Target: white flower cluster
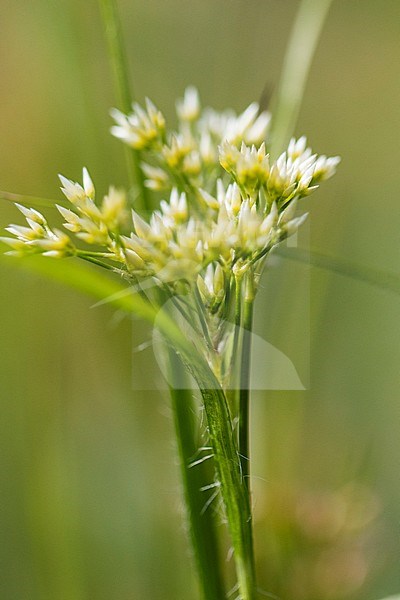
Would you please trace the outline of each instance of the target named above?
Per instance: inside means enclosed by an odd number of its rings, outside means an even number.
[[[244,194],[255,199],[262,188],[270,201],[276,201],[279,206],[286,204],[296,197],[301,198],[316,190],[320,182],[329,178],[334,174],[340,161],[339,157],[330,158],[313,154],[311,149],[307,147],[307,141],[304,136],[298,140],[292,139],[289,144],[288,150],[282,153],[274,163],[270,165],[270,158],[266,151],[265,142],[258,148],[254,145],[248,148],[243,141],[240,150],[235,145],[225,142],[220,146],[220,162],[222,166],[234,179],[240,187]]]
[[[75,255],[75,248],[69,237],[63,232],[57,229],[50,228],[45,218],[41,213],[34,209],[25,207],[19,204],[15,204],[22,213],[26,219],[28,227],[13,224],[5,229],[14,236],[14,238],[2,237],[0,239],[13,249],[6,254],[21,256],[28,254],[40,253],[47,257],[60,258]]]
[[[2,238],[17,254],[39,252],[47,256],[61,257],[75,255],[100,261],[135,281],[151,277],[158,284],[174,292],[178,283],[195,286],[204,305],[213,315],[218,311],[230,289],[231,282],[258,264],[272,248],[297,230],[307,215],[296,216],[298,200],[316,190],[320,182],[334,175],[339,159],[314,155],[304,137],[290,141],[288,148],[276,161],[271,161],[266,140],[270,116],[253,103],[239,116],[230,111],[219,113],[211,109],[202,110],[197,90],[189,87],[176,106],[179,124],[178,131],[168,132],[163,114],[147,99],[145,109],[135,103],[131,116],[112,111],[117,124],[112,130],[113,134],[144,154],[147,160],[142,166],[149,189],[168,190],[168,200],[163,199],[148,221],[134,210],[130,221],[126,195],[112,187],[100,203],[96,201],[95,189],[88,172],[84,168],[82,185],[60,176],[62,191],[71,204],[70,208],[56,206],[64,220],[64,227],[87,245],[95,246],[94,251],[77,248],[66,233],[52,228],[38,211],[19,206],[27,220],[29,228],[13,225],[7,229],[15,238]]]
[[[163,283],[172,283],[178,280],[193,281],[199,273],[210,264],[220,265],[226,273],[244,271],[249,265],[254,263],[271,248],[297,229],[304,217],[295,218],[295,207],[294,203],[280,213],[275,202],[269,208],[265,203],[262,209],[249,199],[244,199],[235,183],[231,184],[225,189],[223,183],[219,179],[217,198],[202,190],[199,191],[208,209],[201,215],[190,214],[185,193],[180,194],[174,187],[169,202],[161,201],[161,210],[153,212],[149,224],[133,211],[134,232],[127,236],[121,236],[128,262],[128,269],[136,275],[152,276]]]
[[[86,168],[83,168],[83,186],[60,175],[62,186],[61,190],[71,203],[74,211],[59,205],[55,206],[65,221],[64,226],[68,231],[74,233],[76,237],[88,244],[102,247],[107,252],[99,252],[104,256],[120,262],[124,261],[120,241],[120,228],[126,224],[128,214],[125,193],[112,187],[104,198],[100,206],[95,203],[95,188]],[[16,238],[1,237],[1,240],[13,249],[9,254],[20,255],[28,253],[39,253],[45,256],[62,258],[67,256],[82,255],[85,251],[78,250],[68,235],[56,228],[50,228],[44,216],[35,209],[25,207],[17,204],[18,208],[24,215],[29,226],[10,225],[6,230]]]
[[[83,168],[83,186],[60,175],[60,180],[63,186],[62,191],[66,197],[73,205],[74,211],[57,205],[57,209],[65,220],[64,227],[75,234],[79,238],[88,244],[94,244],[102,246],[112,247],[119,234],[121,226],[126,222],[128,213],[125,193],[110,186],[108,195],[104,197],[100,207],[95,204],[95,188],[86,168]]]
[[[201,186],[208,189],[211,180],[223,172],[219,163],[218,146],[225,141],[235,145],[244,142],[250,144],[261,144],[267,134],[271,118],[269,112],[260,112],[258,103],[252,103],[245,111],[238,115],[232,110],[218,112],[210,108],[202,110],[198,90],[190,86],[185,92],[183,99],[177,101],[176,107],[178,126],[176,131],[166,131],[165,119],[160,111],[147,98],[145,110],[135,102],[132,114],[126,115],[114,109],[111,113],[117,125],[111,128],[112,134],[137,150],[144,150],[153,164],[143,163],[143,170],[147,178],[146,187],[155,190],[163,190],[182,185],[189,191],[193,187]]]

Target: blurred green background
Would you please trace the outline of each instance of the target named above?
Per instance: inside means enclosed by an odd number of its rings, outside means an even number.
[[[183,514],[172,421],[165,392],[156,378],[153,391],[139,392],[156,372],[150,350],[146,353],[149,371],[132,383],[132,361],[136,362],[135,346],[149,339],[150,329],[105,307],[93,308],[91,300],[16,268],[12,258],[1,267],[1,498],[0,599],[14,600],[198,600]],[[257,332],[291,358],[300,371],[310,371],[306,392],[256,392],[252,410],[256,533],[260,587],[286,600],[374,600],[400,590],[400,507],[399,298],[357,281],[281,259],[266,277],[258,305]],[[400,271],[400,116],[400,6],[398,0],[336,0],[317,51],[296,133],[306,133],[315,151],[343,156],[338,175],[307,202],[312,211],[310,239],[299,240],[324,252],[383,270]],[[83,164],[88,167],[101,193],[110,184],[127,185],[122,145],[109,135],[109,108],[115,103],[97,2],[0,0],[1,22],[0,51],[0,189],[59,199],[57,172],[78,180]],[[290,0],[125,0],[120,3],[135,93],[139,101],[148,95],[171,117],[175,99],[188,83],[199,86],[204,103],[240,110],[276,85],[298,1]],[[3,203],[0,207],[0,226],[15,220],[17,210]],[[310,278],[310,309],[302,288]]]

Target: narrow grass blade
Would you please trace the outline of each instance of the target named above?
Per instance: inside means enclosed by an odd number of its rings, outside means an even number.
[[[0,191],[0,200],[2,200],[13,203],[18,203],[24,206],[36,208],[55,208],[57,204],[63,206],[69,206],[65,203],[63,201],[47,199],[43,198],[12,193],[4,191]]]
[[[388,292],[400,295],[400,274],[379,270],[352,262],[342,258],[327,255],[315,250],[306,250],[298,248],[292,249],[281,247],[275,252],[283,258],[311,265],[317,268],[323,269],[355,280],[363,282]]]
[[[280,82],[275,96],[272,102],[273,119],[271,135],[272,143],[271,154],[276,157],[285,146],[292,134],[296,124],[314,54],[324,23],[333,0],[302,0],[295,21],[287,49]]]
[[[57,260],[39,256],[32,256],[21,259],[0,255],[0,264],[6,267],[33,272],[50,280],[67,286],[100,301],[110,297],[110,305],[134,314],[151,322],[155,319],[157,312],[152,306],[148,304],[137,294],[126,294],[127,286],[122,284],[117,280],[76,259],[67,259]]]
[[[116,0],[98,0],[104,25],[107,42],[109,58],[113,74],[114,88],[118,106],[123,112],[130,113],[133,96],[128,72],[127,59],[124,46],[120,20]],[[135,182],[140,192],[140,198],[142,202],[142,209],[147,210],[151,207],[149,205],[148,190],[144,184],[144,178],[141,166],[141,157],[139,152],[124,145],[128,172],[131,187]]]

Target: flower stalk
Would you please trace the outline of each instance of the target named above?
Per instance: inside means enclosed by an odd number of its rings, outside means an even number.
[[[256,583],[252,533],[252,519],[249,499],[241,470],[240,459],[235,440],[233,427],[226,398],[221,389],[215,388],[201,389],[210,435],[210,441],[213,448],[217,479],[219,481],[231,538],[237,574],[238,588],[241,600],[256,600]]]
[[[255,296],[255,289],[254,274],[252,268],[246,275],[246,282],[244,299],[243,304],[243,334],[240,379],[239,412],[239,423],[238,427],[239,433],[239,449],[243,479],[250,497],[250,451],[249,434],[250,426],[249,422],[250,402],[250,393],[251,383],[250,379],[252,330],[253,326],[253,315]]]
[[[170,371],[171,381],[169,389],[181,470],[186,512],[189,523],[189,530],[201,586],[202,597],[206,600],[219,600],[225,596],[223,578],[220,566],[219,545],[212,512],[204,509],[204,495],[201,491],[207,480],[208,472],[207,465],[203,463],[190,468],[198,449],[198,430],[196,418],[196,408],[193,401],[191,390],[178,388],[178,382],[174,385],[176,377],[181,381],[182,373],[182,364],[173,350],[168,349],[168,363]]]

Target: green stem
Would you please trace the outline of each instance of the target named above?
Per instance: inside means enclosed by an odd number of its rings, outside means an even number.
[[[190,466],[198,450],[196,420],[196,408],[193,401],[191,389],[177,389],[172,378],[170,389],[171,402],[177,439],[182,481],[184,490],[185,504],[189,520],[190,532],[193,547],[203,596],[204,600],[219,600],[225,597],[222,574],[219,567],[220,563],[218,548],[218,543],[212,511],[204,509],[206,499],[201,489],[209,480],[210,473],[205,463],[199,464],[192,468]],[[177,357],[175,351],[169,350],[169,363],[171,376],[180,378],[184,375],[182,364]]]
[[[111,271],[115,270],[112,266],[94,257],[89,254],[89,255],[80,252],[80,251],[76,251],[76,256],[81,259],[101,267]]]
[[[240,460],[232,422],[226,397],[216,377],[205,359],[188,340],[184,337],[175,323],[165,311],[160,311],[157,316],[156,325],[164,335],[171,348],[176,350],[183,363],[195,379],[202,395],[208,426],[210,441],[212,447],[216,472],[226,513],[229,531],[231,537],[238,580],[239,592],[242,600],[255,600],[256,594],[256,586],[250,503],[246,487],[242,476]]]
[[[216,377],[205,359],[196,349],[190,341],[185,338],[177,325],[165,311],[160,311],[157,316],[156,325],[163,334],[171,349],[175,350],[186,367],[195,379],[202,395],[208,426],[210,441],[212,447],[217,478],[220,485],[221,494],[225,509],[233,548],[240,595],[242,600],[255,600],[256,594],[255,572],[250,503],[246,487],[243,480],[239,455],[233,427],[226,397],[220,386]]]
[[[298,116],[314,54],[324,23],[333,0],[302,0],[296,18],[290,38],[284,61],[281,78],[276,95],[273,102],[273,119],[271,136],[272,140],[271,154],[275,156],[279,154],[293,133]]]
[[[77,255],[81,256],[79,257],[86,256],[95,257],[110,258],[108,259],[114,258],[115,261],[115,254],[111,253],[112,252],[91,251],[83,250],[79,249],[78,251],[77,249]]]
[[[234,334],[233,346],[231,363],[231,367],[232,375],[236,378],[236,366],[237,356],[239,349],[241,328],[242,308],[242,277],[236,276],[235,279],[235,302],[234,323],[235,327]]]
[[[240,380],[239,413],[239,450],[243,477],[250,496],[250,458],[249,435],[249,420],[250,378],[251,354],[252,326],[253,326],[253,313],[255,292],[254,287],[254,274],[252,269],[247,274],[244,303],[243,301],[243,329],[242,354]]]
[[[221,493],[225,508],[234,554],[238,584],[238,590],[241,600],[256,600],[256,584],[252,532],[251,513],[248,495],[241,472],[241,466],[226,397],[217,384],[211,388],[201,389],[206,413],[211,443],[213,450],[217,477],[220,484]]]
[[[251,330],[253,298],[254,301],[253,274],[252,270],[248,275],[242,315],[242,278],[237,277],[235,283],[235,311],[234,322],[235,326],[233,348],[231,362],[231,388],[227,392],[228,400],[236,407],[238,398],[240,407],[239,442],[246,445],[238,450],[236,442],[227,398],[217,385],[207,389],[201,389],[208,423],[211,444],[213,448],[216,471],[226,512],[234,553],[240,597],[243,600],[253,600],[256,595],[256,586],[252,531],[252,520],[248,481],[249,466],[246,457],[248,457],[248,398],[250,357],[248,349],[250,345],[250,332],[244,331],[242,352],[240,349],[240,338],[242,327],[242,316],[244,326]],[[232,385],[235,381],[238,355],[241,357],[240,386],[244,386],[248,392],[243,395],[236,385]],[[202,377],[197,381],[202,387]]]
[[[123,112],[128,113],[131,111],[131,105],[133,98],[129,81],[127,62],[123,41],[121,26],[116,0],[98,0],[99,2],[107,41],[109,57],[113,73],[115,93],[119,107]],[[139,152],[125,145],[124,146],[129,179],[131,187],[135,181],[139,189],[142,202],[142,210],[150,210],[148,191],[144,184],[144,176],[141,167],[141,156]]]
[[[193,287],[193,293],[195,300],[197,310],[197,314],[200,324],[206,343],[211,352],[214,348],[213,343],[211,339],[207,323],[205,318],[204,311],[204,306],[196,283]]]
[[[239,403],[239,387],[240,381],[238,378],[238,372],[237,357],[240,356],[240,343],[242,308],[242,277],[236,276],[235,279],[235,295],[234,318],[234,335],[232,347],[232,353],[230,362],[230,366],[229,389],[226,391],[232,413],[235,414],[238,409]]]
[[[182,381],[186,376],[182,362],[178,357],[177,350],[180,346],[173,342],[166,350],[166,357],[170,383],[169,388],[176,432],[185,502],[185,506],[190,526],[191,540],[195,556],[200,583],[204,600],[218,600],[224,597],[223,580],[220,570],[220,562],[218,554],[218,541],[215,529],[215,525],[210,511],[203,511],[205,500],[201,489],[204,485],[204,470],[207,465],[200,464],[191,469],[191,464],[195,455],[199,448],[193,419],[195,412],[191,391],[182,387]],[[196,351],[189,342],[186,350],[179,352],[184,364],[196,364]],[[165,298],[170,296],[166,290],[158,290],[157,299],[160,306],[164,306]],[[169,328],[172,324],[165,312],[161,310],[159,317],[163,323],[165,317]],[[166,335],[167,343],[171,338],[171,332]],[[205,370],[211,372],[205,363]]]

